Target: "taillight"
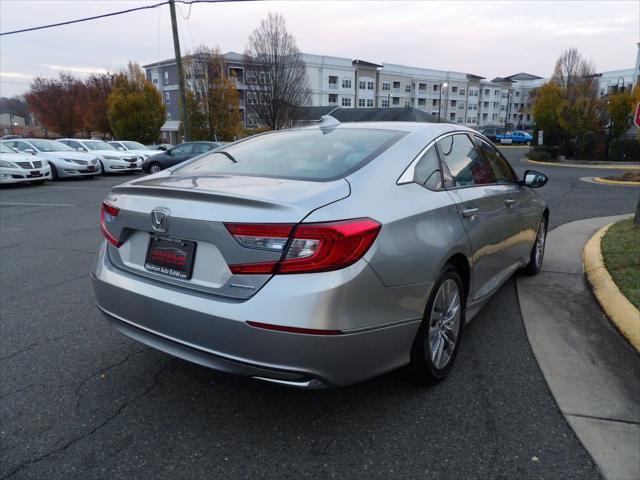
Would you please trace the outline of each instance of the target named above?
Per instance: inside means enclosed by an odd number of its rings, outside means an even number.
[[[375,240],[381,227],[379,222],[366,218],[334,222],[292,225],[266,225],[226,224],[227,229],[244,247],[282,252],[280,261],[229,265],[233,274],[280,274],[321,272],[341,269],[353,264],[365,254]]]
[[[114,223],[115,220],[119,212],[119,208],[116,207],[106,202],[103,202],[101,212],[101,230],[104,236],[108,242],[115,246],[119,248],[122,244],[119,240],[114,237],[108,230],[107,225]]]

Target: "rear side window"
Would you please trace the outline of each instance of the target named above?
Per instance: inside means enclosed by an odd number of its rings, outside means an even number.
[[[435,145],[426,151],[415,166],[413,181],[432,190],[437,190],[442,188],[442,179],[440,167]]]
[[[438,151],[452,178],[454,187],[461,187],[496,183],[496,178],[494,173],[487,161],[478,151],[469,137],[465,134],[456,134],[445,137],[437,142]]]
[[[182,174],[214,174],[268,177],[317,181],[328,181],[344,177],[360,168],[399,140],[406,132],[392,130],[341,128],[323,131],[319,128],[278,132],[257,136],[203,156],[197,160],[177,169]]]
[[[484,156],[488,161],[493,171],[496,178],[496,183],[502,184],[509,183],[515,183],[516,179],[511,169],[506,160],[497,150],[496,148],[478,137],[478,140],[479,147]]]
[[[194,144],[193,148],[191,152],[192,153],[204,153],[209,151],[213,148],[208,144]]]

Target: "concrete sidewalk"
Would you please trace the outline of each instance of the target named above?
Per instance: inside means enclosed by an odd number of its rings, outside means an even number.
[[[529,341],[546,380],[560,410],[603,474],[606,479],[635,480],[640,479],[640,357],[605,317],[590,290],[583,273],[582,251],[587,241],[601,227],[629,215],[584,220],[563,224],[549,233],[542,272],[535,277],[520,276],[517,281],[520,306]]]

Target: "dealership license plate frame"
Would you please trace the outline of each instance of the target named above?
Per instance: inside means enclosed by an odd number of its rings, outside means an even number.
[[[183,280],[190,280],[192,277],[195,259],[197,244],[196,242],[163,235],[151,234],[149,240],[144,267],[148,271],[172,278]],[[166,256],[165,261],[162,261],[160,253],[156,254],[156,258],[152,258],[152,252],[158,252],[158,249],[164,250]],[[178,260],[184,257],[184,261]]]

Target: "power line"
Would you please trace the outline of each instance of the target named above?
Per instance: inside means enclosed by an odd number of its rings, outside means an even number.
[[[99,15],[72,20],[51,24],[27,28],[6,32],[1,32],[0,36],[22,33],[39,30],[73,24],[93,20],[114,16],[141,10],[156,8],[163,5],[168,4],[168,0],[157,4],[138,7],[120,11]]]
[[[0,32],[0,36],[12,35],[22,33],[57,27],[94,20],[120,15],[137,11],[156,8],[165,5],[170,4],[168,0],[156,4],[132,8],[124,10],[98,15],[51,24],[44,25],[5,32]],[[253,0],[175,0],[175,3],[185,4],[190,6],[196,3],[221,3],[247,1],[255,1]]]

